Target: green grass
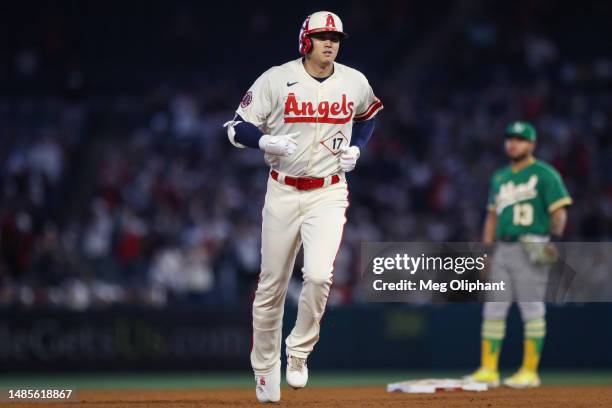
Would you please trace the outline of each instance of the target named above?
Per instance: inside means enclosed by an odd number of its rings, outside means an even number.
[[[131,388],[152,389],[201,388],[240,388],[252,386],[252,377],[248,372],[227,374],[209,374],[157,372],[153,373],[118,373],[92,374],[88,373],[68,374],[0,375],[0,388],[38,388],[42,387],[82,389],[127,389]],[[322,387],[351,386],[383,386],[391,382],[422,378],[458,378],[467,373],[460,371],[390,371],[368,372],[323,372],[319,373],[311,371],[310,386]],[[612,385],[612,371],[543,371],[542,378],[544,383],[550,385]]]

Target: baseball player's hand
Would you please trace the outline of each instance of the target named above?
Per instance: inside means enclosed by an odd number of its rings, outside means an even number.
[[[559,254],[558,249],[554,243],[548,242],[536,242],[530,241],[529,235],[521,238],[521,244],[531,262],[540,265],[551,265],[558,261]]]
[[[542,263],[547,264],[554,264],[559,258],[559,250],[555,243],[550,242],[544,246],[544,255],[542,261]]]
[[[348,172],[352,171],[355,167],[358,160],[360,156],[360,151],[359,147],[355,146],[346,146],[341,149],[340,159],[340,167],[344,172]]]
[[[277,135],[273,136],[269,135],[262,135],[259,141],[259,147],[266,153],[279,156],[289,156],[293,154],[297,147],[297,142],[293,138],[299,135],[301,132],[296,132],[285,135]]]
[[[267,165],[271,168],[273,168],[277,167],[280,163],[280,156],[266,153],[264,155],[264,160]]]

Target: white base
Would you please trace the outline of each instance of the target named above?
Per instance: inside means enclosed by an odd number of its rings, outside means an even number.
[[[471,391],[487,391],[488,387],[486,384],[467,380],[455,379],[423,379],[419,380],[413,380],[387,384],[387,392],[423,393],[434,393],[437,391],[452,391],[456,390]]]

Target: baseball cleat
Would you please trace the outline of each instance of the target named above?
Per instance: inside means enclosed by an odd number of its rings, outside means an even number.
[[[286,380],[289,385],[295,389],[299,388],[303,388],[307,384],[308,378],[308,370],[306,362],[306,359],[296,357],[288,355],[287,360],[286,376]]]
[[[498,371],[495,371],[481,367],[477,371],[470,375],[464,377],[464,380],[470,381],[487,384],[490,387],[498,387],[500,384],[500,376]]]
[[[521,368],[517,373],[506,379],[502,382],[505,386],[518,389],[530,388],[534,388],[540,386],[541,382],[537,372]]]
[[[280,364],[276,364],[274,369],[269,374],[255,374],[256,391],[256,395],[259,402],[264,403],[279,402],[281,397],[280,384]]]

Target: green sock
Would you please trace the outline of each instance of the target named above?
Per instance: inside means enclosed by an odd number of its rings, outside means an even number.
[[[492,371],[498,371],[499,356],[501,351],[501,347],[505,334],[505,320],[499,320],[485,319],[482,324],[482,330],[481,334],[482,338],[481,349],[481,367],[485,368]]]
[[[524,352],[522,368],[528,370],[536,372],[538,368],[546,332],[546,322],[544,318],[538,318],[525,322],[524,327]]]

